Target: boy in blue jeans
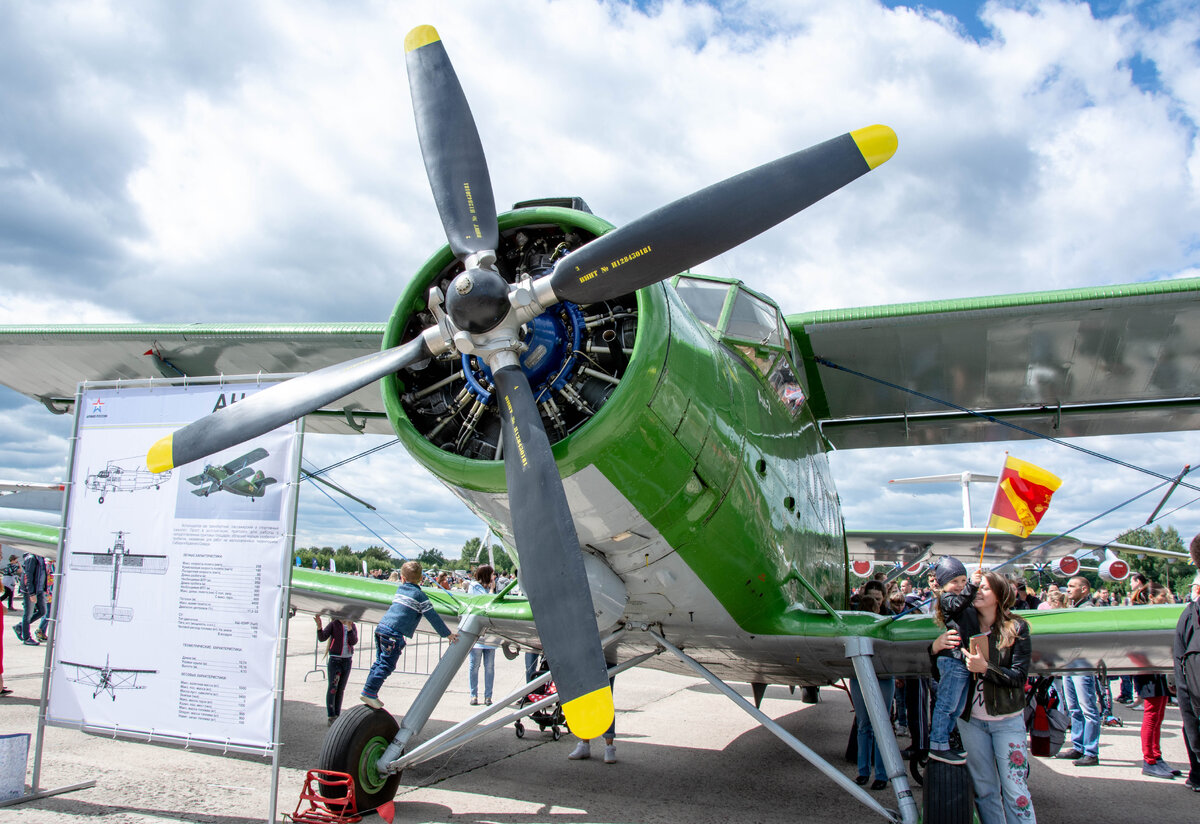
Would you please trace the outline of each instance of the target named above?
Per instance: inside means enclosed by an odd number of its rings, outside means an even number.
[[[378,697],[379,690],[386,679],[394,670],[400,655],[406,643],[404,638],[412,636],[423,615],[442,637],[448,637],[451,643],[458,641],[458,633],[452,633],[434,609],[433,605],[419,586],[422,576],[422,565],[416,561],[406,561],[400,571],[402,581],[387,612],[375,630],[377,654],[361,693],[360,700],[372,708],[381,709],[383,704]]]
[[[951,747],[949,739],[959,717],[964,711],[970,676],[959,648],[940,651],[936,658],[938,677],[937,697],[930,721],[929,758],[952,764],[966,764],[966,753],[959,747]],[[969,640],[964,630],[979,627],[977,618],[965,628],[961,619],[966,611],[974,611],[973,602],[978,588],[967,579],[965,566],[956,558],[945,556],[938,561],[933,570],[936,580],[935,619],[947,628],[957,630],[964,644]]]

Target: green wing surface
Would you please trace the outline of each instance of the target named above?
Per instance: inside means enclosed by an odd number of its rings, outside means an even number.
[[[791,315],[786,320],[804,360],[810,401],[827,439],[839,449],[1022,439],[1027,434],[821,363],[832,363],[1047,435],[1066,437],[1200,429],[1200,401],[1195,391],[1200,370],[1200,279],[1182,279],[1138,284],[882,306]]]
[[[380,350],[384,323],[310,323],[306,324],[188,324],[16,325],[0,326],[0,382],[42,403],[55,412],[66,412],[73,403],[77,383],[87,381],[304,373]],[[305,426],[309,432],[391,434],[378,386],[372,384],[307,417]]]

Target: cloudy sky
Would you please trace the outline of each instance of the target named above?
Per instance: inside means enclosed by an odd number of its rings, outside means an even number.
[[[846,131],[877,122],[894,127],[901,145],[891,162],[805,213],[697,270],[744,279],[791,311],[1140,281],[1200,275],[1200,47],[1200,15],[1194,2],[898,2],[874,0],[763,0],[641,3],[558,0],[427,2],[4,2],[0,2],[0,322],[383,321],[409,275],[444,241],[418,153],[404,65],[403,37],[414,25],[433,24],[441,34],[475,112],[500,206],[534,197],[577,195],[617,225],[697,188]],[[332,477],[380,507],[388,522],[345,501],[364,527],[314,489],[302,494],[300,543],[364,545],[383,539],[407,555],[430,545],[452,554],[483,526],[393,446],[332,472]],[[833,459],[849,527],[955,527],[961,520],[957,487],[887,489],[888,478],[999,467],[1004,444],[838,453]],[[1013,453],[1054,470],[1065,483],[1044,525],[1065,530],[1154,485],[1156,479],[1057,446],[1020,443]],[[65,475],[66,424],[18,394],[0,388],[0,479],[43,480]],[[1200,437],[1185,435],[1090,440],[1086,447],[1170,475],[1200,460]],[[321,468],[388,440],[316,436],[306,442],[308,465]],[[1083,530],[1086,537],[1107,538],[1146,519],[1158,493]],[[1167,518],[1187,536],[1200,530],[1199,504]],[[980,488],[976,518],[987,508]]]

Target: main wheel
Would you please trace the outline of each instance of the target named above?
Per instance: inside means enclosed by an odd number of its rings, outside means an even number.
[[[342,713],[328,732],[318,759],[318,768],[347,773],[353,777],[358,810],[371,810],[392,799],[400,780],[400,773],[382,775],[376,768],[376,764],[398,731],[399,725],[394,717],[385,710],[376,710],[364,705],[358,705]]]
[[[926,769],[923,789],[924,803],[923,821],[927,824],[970,824],[974,813],[974,793],[966,765],[952,765],[930,758]]]

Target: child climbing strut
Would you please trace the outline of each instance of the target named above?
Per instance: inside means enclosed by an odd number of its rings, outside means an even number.
[[[406,561],[400,569],[402,581],[387,612],[375,629],[376,658],[368,675],[360,697],[362,702],[375,709],[383,708],[383,704],[378,697],[379,690],[386,679],[394,670],[405,643],[404,637],[411,637],[423,614],[440,636],[449,638],[451,644],[458,640],[458,633],[452,633],[435,611],[432,604],[419,586],[422,576],[422,565],[416,561]]]

